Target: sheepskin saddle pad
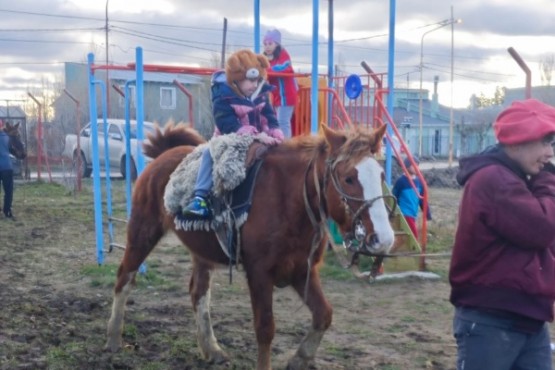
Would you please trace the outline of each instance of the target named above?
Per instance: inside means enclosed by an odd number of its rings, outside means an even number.
[[[199,146],[182,161],[171,175],[164,194],[164,204],[167,212],[174,215],[175,228],[185,230],[216,231],[221,230],[222,225],[236,229],[243,225],[247,218],[257,173],[261,165],[263,153],[267,150],[266,146],[260,143],[255,136],[229,134],[212,138],[209,142]],[[209,201],[213,212],[213,217],[209,220],[184,217],[182,211],[192,199],[197,175],[203,151],[207,146],[214,161],[213,168],[213,187]]]

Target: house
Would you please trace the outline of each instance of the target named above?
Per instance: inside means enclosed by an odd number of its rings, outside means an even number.
[[[175,122],[190,122],[197,128],[211,124],[209,89],[209,77],[203,76],[155,72],[143,72],[144,86],[144,120],[158,123],[162,125],[171,120]],[[73,133],[89,121],[89,81],[87,64],[67,62],[64,68],[65,86],[64,93],[54,102],[55,114],[55,121],[63,128],[66,133]],[[94,76],[100,85],[106,81],[106,72],[108,72],[108,80],[109,88],[106,93],[108,102],[106,110],[107,115],[112,118],[125,118],[125,99],[120,93],[124,93],[127,84],[130,94],[130,118],[135,120],[136,112],[135,82],[136,76],[135,70],[109,70],[97,69]],[[104,104],[101,98],[101,89],[96,86],[97,117],[102,117],[102,111]]]
[[[450,139],[452,134],[453,145],[452,154],[454,158],[478,152],[496,142],[491,126],[501,107],[491,107],[480,109],[467,108],[463,109],[454,108],[452,111],[453,115],[453,122],[451,126],[451,107],[439,104],[437,88],[439,81],[437,76],[434,83],[434,91],[430,100],[428,90],[400,88],[395,88],[394,92],[393,111],[392,118],[401,136],[411,153],[426,158],[448,158],[450,151]],[[344,101],[345,107],[352,121],[362,123],[367,123],[372,119],[374,107],[370,106],[365,102],[373,102],[374,88],[366,88],[360,98],[362,102],[352,104],[348,101]],[[383,102],[387,103],[387,90],[382,95]],[[420,116],[420,100],[422,100],[422,120]]]

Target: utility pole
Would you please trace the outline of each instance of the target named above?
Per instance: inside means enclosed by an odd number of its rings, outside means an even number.
[[[106,53],[105,63],[107,67],[109,63],[109,40],[108,35],[109,31],[108,14],[108,8],[109,0],[106,0],[105,19],[105,55]],[[105,73],[105,79],[107,103],[107,114],[110,118],[110,100],[109,70],[110,69],[106,68]]]
[[[220,65],[223,70],[225,67],[225,60],[226,46],[227,26],[227,18],[224,17],[223,34],[222,46],[221,55],[221,61]]]

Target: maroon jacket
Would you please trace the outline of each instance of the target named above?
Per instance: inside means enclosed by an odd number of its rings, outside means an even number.
[[[538,320],[553,321],[553,304],[555,300],[555,173],[555,168],[550,166],[531,178],[527,177],[499,146],[488,152],[461,160],[457,178],[460,184],[465,186],[459,210],[459,221],[454,244],[449,276],[452,287],[450,301],[456,306],[465,306],[514,313]]]

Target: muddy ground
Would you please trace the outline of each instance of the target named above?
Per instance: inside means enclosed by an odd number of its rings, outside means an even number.
[[[106,323],[110,313],[112,283],[122,253],[119,249],[107,254],[103,266],[96,264],[94,224],[90,188],[75,196],[63,186],[38,183],[17,184],[14,203],[15,222],[0,218],[0,369],[252,369],[255,365],[256,347],[247,288],[241,273],[234,273],[231,285],[226,268],[218,271],[215,278],[212,299],[212,315],[216,335],[232,361],[225,366],[205,364],[199,356],[194,335],[195,323],[187,291],[190,268],[189,256],[173,237],[166,237],[148,259],[148,273],[141,277],[128,305],[124,338],[127,346],[117,354],[103,352]],[[448,257],[428,258],[428,268],[441,276],[436,280],[407,279],[369,284],[357,280],[333,267],[333,258],[329,255],[322,273],[324,289],[334,309],[333,324],[324,337],[317,354],[315,369],[372,369],[391,370],[430,369],[441,370],[454,369],[456,348],[451,333],[452,308],[448,301],[449,288],[446,279]],[[274,305],[276,332],[273,348],[273,367],[282,370],[309,326],[309,313],[293,291],[287,289],[275,289]],[[429,249],[434,252],[449,252],[461,190],[453,188],[431,188],[431,205],[434,215],[429,232]],[[125,210],[124,202],[115,196],[115,213]],[[116,225],[116,238],[122,241],[124,225]]]

